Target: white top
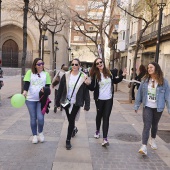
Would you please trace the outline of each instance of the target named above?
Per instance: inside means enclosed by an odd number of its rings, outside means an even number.
[[[73,90],[73,89],[75,85],[75,83],[76,83],[80,73],[77,75],[70,74],[69,84],[68,87],[68,92],[67,97],[70,101],[70,97],[71,99],[70,104],[71,103],[73,103],[73,105],[76,101],[76,97],[75,90],[72,97],[72,99],[71,97]]]
[[[111,83],[111,78],[109,77],[105,78],[103,75],[103,73],[101,73],[101,81],[99,83],[99,99],[102,100],[107,100],[112,98]]]
[[[35,74],[31,73],[30,84],[27,96],[27,100],[32,101],[39,101],[39,93],[42,87],[44,87],[46,84],[46,74],[43,70],[39,75],[41,76],[39,77],[38,78],[38,74]]]
[[[157,108],[156,97],[156,90],[158,83],[155,81],[151,79],[148,84],[148,91],[146,105],[147,106],[151,108]],[[152,86],[154,82],[154,89]]]

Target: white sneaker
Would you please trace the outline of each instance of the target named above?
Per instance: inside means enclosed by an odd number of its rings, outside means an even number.
[[[157,147],[156,143],[155,138],[151,138],[149,143],[152,149],[156,150],[157,148]]]
[[[109,146],[109,143],[107,139],[103,139],[102,146]]]
[[[94,135],[94,138],[98,139],[99,137],[100,139],[100,132],[98,131],[96,131]]]
[[[147,149],[146,145],[142,145],[138,152],[143,155],[147,155]]]
[[[37,135],[34,135],[32,139],[32,143],[35,144],[39,143],[38,142],[38,140]]]
[[[45,138],[44,137],[43,132],[39,133],[39,140],[42,144],[43,143]]]

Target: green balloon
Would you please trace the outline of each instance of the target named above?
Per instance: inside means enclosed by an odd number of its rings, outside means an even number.
[[[18,108],[22,107],[25,103],[25,99],[24,95],[20,94],[16,94],[12,96],[11,101],[11,105],[16,108]]]

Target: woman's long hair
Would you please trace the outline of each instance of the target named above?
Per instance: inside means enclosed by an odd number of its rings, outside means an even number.
[[[152,62],[147,65],[151,64],[155,66],[155,78],[158,83],[158,85],[163,85],[164,81],[163,73],[158,63],[154,62]],[[151,77],[149,73],[148,72],[148,68],[145,76],[145,80],[148,79],[148,82]]]
[[[92,67],[90,71],[90,76],[93,78],[95,75],[100,82],[101,79],[101,75],[99,70],[96,66],[96,61],[100,59],[103,63],[104,65],[103,70],[103,74],[105,78],[109,77],[111,75],[110,71],[106,68],[104,61],[100,58],[99,57],[95,59],[93,63]]]

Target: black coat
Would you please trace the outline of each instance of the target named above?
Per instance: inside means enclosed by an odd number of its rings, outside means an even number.
[[[83,82],[79,88],[76,95],[76,100],[75,105],[78,106],[83,107],[83,105],[85,110],[90,110],[90,98],[89,91],[86,84]],[[63,76],[60,81],[60,83],[58,91],[56,98],[56,104],[59,108],[60,104],[61,103],[65,103],[67,95],[67,92],[68,84],[65,82],[69,82],[70,71],[68,72],[66,72]],[[79,81],[82,81],[80,77]],[[86,75],[85,74],[81,72],[81,74],[82,74]],[[85,103],[85,107],[84,105]],[[66,80],[67,78],[67,81]]]
[[[98,81],[95,75],[92,79],[92,81],[90,85],[88,85],[88,89],[95,92],[93,94],[94,96],[94,100],[98,100],[99,94],[99,82],[98,84],[99,80]],[[112,86],[112,98],[114,95],[114,84],[116,84],[122,81],[123,77],[121,74],[117,79],[114,75],[110,74],[112,75],[110,76],[112,85],[111,88]]]

